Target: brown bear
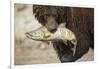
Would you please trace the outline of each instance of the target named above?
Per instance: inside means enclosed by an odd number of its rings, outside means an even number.
[[[33,14],[35,14],[36,19],[44,26],[48,29],[48,31],[52,32],[53,33],[57,30],[58,26],[62,23],[66,23],[65,27],[69,29],[74,32],[77,38],[77,45],[76,52],[74,56],[73,55],[72,51],[69,45],[72,45],[69,40],[67,43],[67,45],[61,40],[57,40],[52,42],[54,47],[58,54],[59,58],[61,62],[71,62],[75,61],[80,58],[88,51],[91,46],[92,50],[94,47],[94,8],[89,8],[77,7],[73,7],[57,6],[41,5],[33,5]]]

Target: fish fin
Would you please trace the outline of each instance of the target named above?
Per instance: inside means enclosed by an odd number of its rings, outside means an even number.
[[[53,46],[53,45],[51,41],[49,41],[49,45],[52,46]]]
[[[65,21],[63,24],[62,22],[59,26],[59,28],[64,28],[66,24]]]

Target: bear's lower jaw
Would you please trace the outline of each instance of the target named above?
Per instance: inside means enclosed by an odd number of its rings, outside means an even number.
[[[75,57],[72,55],[65,55],[67,54],[63,55],[60,59],[61,63],[72,62],[74,62],[78,59],[80,58]]]
[[[70,53],[66,53],[61,56],[60,56],[59,60],[60,58],[61,63],[71,62],[75,62],[77,60],[82,57],[82,55],[78,55],[77,57],[76,53],[73,57],[73,55],[70,51]]]

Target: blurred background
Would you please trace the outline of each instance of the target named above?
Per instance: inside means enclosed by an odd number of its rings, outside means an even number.
[[[26,65],[33,64],[40,64],[55,63],[60,63],[59,59],[56,52],[53,47],[52,44],[48,44],[47,42],[35,41],[30,39],[25,36],[25,33],[38,28],[41,26],[38,22],[34,17],[33,13],[32,12],[32,5],[30,4],[31,5],[27,4],[15,4],[14,7],[14,31],[15,31],[14,34],[15,45],[14,50],[15,51],[14,54],[14,64],[17,65],[24,65],[28,64]],[[86,53],[83,57],[76,61],[79,61],[77,62],[84,61],[90,61],[94,60],[94,54],[92,49],[89,49],[88,53]]]

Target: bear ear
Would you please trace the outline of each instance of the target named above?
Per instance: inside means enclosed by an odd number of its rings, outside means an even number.
[[[33,14],[38,12],[41,7],[42,6],[37,5],[33,5]]]
[[[38,12],[38,6],[37,5],[33,5],[33,14]]]
[[[34,4],[33,6],[33,14],[37,12],[36,11],[37,8]]]

